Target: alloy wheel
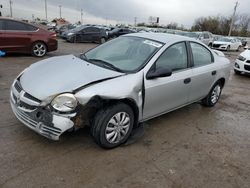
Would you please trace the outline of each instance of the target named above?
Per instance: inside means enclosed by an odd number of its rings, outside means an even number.
[[[105,137],[108,142],[112,144],[114,144],[118,143],[124,139],[124,138],[127,134],[129,130],[131,124],[129,115],[125,112],[118,112],[110,119],[106,127],[105,133]]]

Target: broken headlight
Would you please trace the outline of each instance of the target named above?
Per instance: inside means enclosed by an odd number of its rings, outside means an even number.
[[[77,101],[74,95],[69,93],[65,93],[60,95],[59,95],[52,100],[51,105],[55,110],[62,112],[67,112],[72,111],[76,108],[77,104]]]

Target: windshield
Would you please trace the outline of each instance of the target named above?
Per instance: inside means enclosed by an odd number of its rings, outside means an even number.
[[[84,58],[88,61],[94,63],[99,62],[103,62],[103,64],[110,64],[109,68],[117,68],[117,70],[121,70],[123,72],[133,72],[137,70],[146,63],[153,54],[164,45],[162,43],[142,38],[136,37],[120,37],[110,41],[91,50],[84,54]],[[99,63],[96,65],[100,65]]]
[[[218,41],[227,42],[231,42],[231,39],[225,38],[226,37],[222,37],[218,39]]]
[[[194,33],[190,32],[191,33],[185,33],[185,36],[197,39],[199,35],[198,33]]]

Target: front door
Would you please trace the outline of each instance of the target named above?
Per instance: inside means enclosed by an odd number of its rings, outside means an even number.
[[[190,88],[191,81],[192,71],[189,67],[186,43],[182,42],[173,45],[168,48],[162,54],[155,63],[152,68],[156,69],[161,68],[166,68],[172,70],[172,75],[168,77],[158,78],[150,80],[146,79],[145,75],[145,100],[143,112],[143,119],[148,119],[150,118],[182,106],[188,103]]]

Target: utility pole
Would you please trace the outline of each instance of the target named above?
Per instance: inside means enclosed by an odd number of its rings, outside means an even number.
[[[11,0],[9,0],[10,8],[10,17],[13,17],[12,8],[13,1]]]
[[[134,17],[134,24],[136,27],[137,23],[137,17]]]
[[[239,4],[238,1],[237,1],[235,5],[233,14],[230,26],[230,28],[228,36],[231,36],[231,34],[234,22],[236,11]]]
[[[83,9],[81,7],[81,25],[83,22]]]
[[[45,10],[46,22],[48,20],[47,15],[47,0],[45,0]]]
[[[2,12],[0,10],[0,18],[2,16]],[[0,4],[0,9],[3,8],[2,4],[1,6]]]
[[[62,18],[61,13],[61,7],[63,6],[59,5],[59,12],[60,18]]]

